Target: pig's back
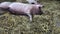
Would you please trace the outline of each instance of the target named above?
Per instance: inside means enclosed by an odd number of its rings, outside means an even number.
[[[31,7],[27,4],[19,3],[12,3],[9,7],[14,10],[17,11],[22,11],[22,12],[27,10]]]

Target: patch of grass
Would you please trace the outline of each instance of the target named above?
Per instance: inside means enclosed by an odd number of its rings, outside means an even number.
[[[56,33],[59,33],[60,31],[56,30],[56,25],[55,24],[56,23],[56,20],[54,19],[60,15],[60,7],[59,6],[60,6],[59,2],[56,1],[49,1],[49,2],[41,2],[45,7],[41,9],[43,10],[44,14],[43,15],[34,15],[33,22],[31,23],[29,21],[28,17],[25,16],[12,15],[12,14],[6,13],[0,16],[0,29],[1,31],[4,32],[2,33],[3,34],[3,33],[8,33],[8,34],[56,34]],[[59,27],[58,27],[59,28]],[[57,31],[57,32],[56,31]],[[56,33],[55,33],[56,32]]]

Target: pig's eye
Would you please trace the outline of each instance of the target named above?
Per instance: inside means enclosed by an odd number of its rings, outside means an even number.
[[[40,6],[39,9],[41,8]]]

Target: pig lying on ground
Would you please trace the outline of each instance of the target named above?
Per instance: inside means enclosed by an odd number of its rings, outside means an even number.
[[[39,15],[43,14],[42,10],[40,9],[44,6],[43,5],[37,4],[26,4],[17,2],[13,2],[10,6],[9,4],[9,11],[14,14],[25,15],[27,15],[30,19],[31,22],[33,18],[33,15],[36,15],[34,14]]]

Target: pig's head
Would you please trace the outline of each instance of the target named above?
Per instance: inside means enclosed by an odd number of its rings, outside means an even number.
[[[37,7],[35,8],[37,8],[40,15],[43,14],[42,7],[44,7],[44,6],[39,4],[35,6]]]

